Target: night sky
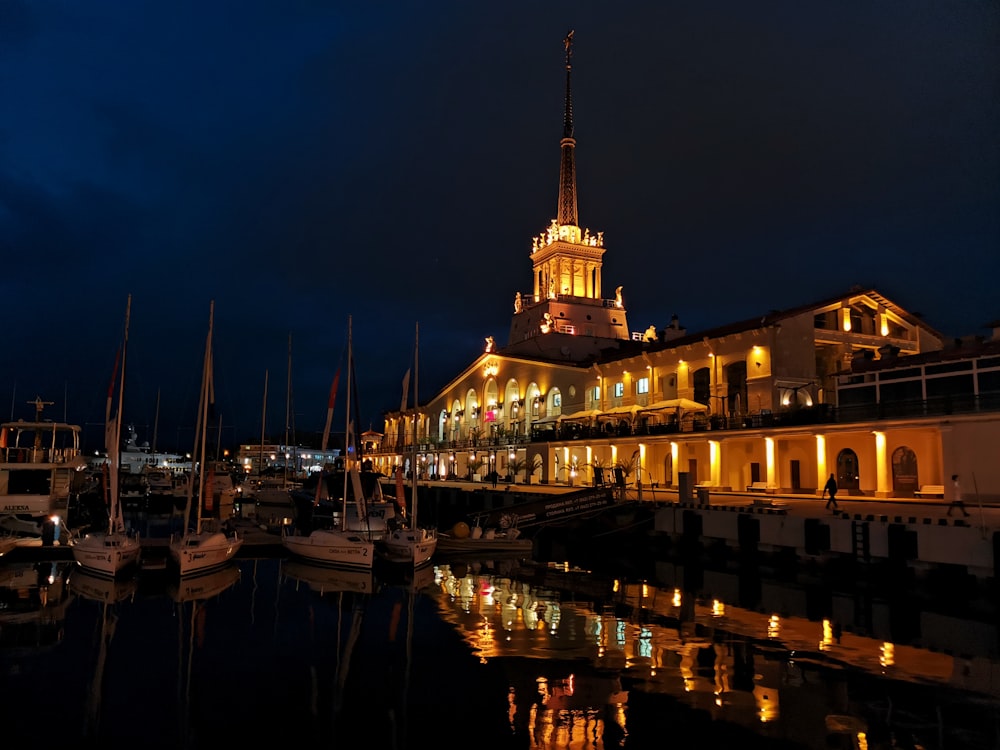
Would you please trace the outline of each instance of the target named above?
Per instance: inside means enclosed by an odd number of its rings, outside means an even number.
[[[666,327],[674,313],[690,333],[871,285],[948,336],[985,335],[1000,311],[1000,4],[988,1],[696,2],[329,3],[312,0],[141,3],[4,0],[0,5],[0,291],[5,302],[0,387],[14,417],[31,417],[34,396],[55,402],[45,416],[86,425],[97,444],[128,295],[133,295],[124,416],[161,449],[190,451],[210,301],[215,300],[216,413],[226,442],[259,438],[267,372],[267,434],[279,438],[285,427],[289,335],[292,341],[293,421],[298,434],[322,430],[331,380],[345,358],[348,317],[352,319],[361,428],[381,429],[383,411],[397,408],[419,325],[419,396],[425,401],[481,353],[485,336],[506,342],[515,290],[531,290],[530,241],[555,217],[564,88],[563,37],[574,28],[573,90],[580,225],[605,234],[604,290],[621,285],[632,331]],[[342,401],[333,422],[342,430]]]

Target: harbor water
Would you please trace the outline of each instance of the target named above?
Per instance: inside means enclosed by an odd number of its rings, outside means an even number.
[[[996,621],[989,615],[939,613],[910,602],[903,608],[861,592],[843,595],[726,571],[695,570],[664,561],[634,581],[597,568],[516,560],[443,560],[405,577],[349,572],[271,557],[241,559],[211,575],[180,580],[168,570],[140,570],[134,577],[114,582],[87,575],[66,559],[21,561],[10,556],[0,561],[0,656],[4,747],[42,748],[139,746],[144,748],[297,747],[320,742],[326,747],[405,748],[693,748],[697,747],[810,748],[997,748],[1000,726]]]

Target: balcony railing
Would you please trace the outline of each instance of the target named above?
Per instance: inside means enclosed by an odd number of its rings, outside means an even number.
[[[418,452],[433,452],[501,449],[535,443],[575,440],[613,439],[625,436],[651,436],[667,434],[726,431],[745,431],[808,425],[866,423],[902,418],[929,417],[1000,411],[1000,391],[985,394],[943,396],[922,400],[908,400],[876,404],[861,404],[836,407],[826,404],[792,409],[774,413],[763,412],[734,415],[711,415],[695,414],[678,422],[660,423],[639,419],[634,423],[624,420],[617,423],[607,421],[596,425],[586,425],[575,422],[549,423],[534,426],[530,435],[507,435],[451,440],[429,440],[418,443]],[[384,446],[375,453],[403,453],[412,451],[412,445]]]

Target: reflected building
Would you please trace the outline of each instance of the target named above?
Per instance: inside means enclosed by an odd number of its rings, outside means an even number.
[[[517,577],[439,566],[435,594],[445,620],[453,624],[483,663],[501,662],[510,681],[509,714],[512,729],[530,735],[533,747],[585,747],[589,741],[629,736],[653,729],[628,725],[630,703],[669,699],[672,712],[679,705],[714,722],[725,722],[762,736],[823,748],[834,735],[845,735],[856,748],[891,728],[891,688],[871,690],[872,684],[921,686],[908,705],[897,698],[895,709],[901,728],[935,705],[939,716],[948,715],[947,705],[978,700],[988,713],[1000,707],[995,678],[998,665],[996,624],[955,619],[939,630],[929,629],[921,644],[886,641],[882,624],[891,620],[888,605],[853,600],[853,604],[876,613],[869,632],[852,629],[857,619],[846,600],[835,603],[837,618],[810,619],[796,589],[774,584],[764,598],[782,610],[754,610],[734,604],[739,594],[731,588],[723,598],[668,585],[607,580],[607,597],[578,601],[569,576],[564,589],[536,587]],[[940,615],[924,612],[917,616],[927,622],[947,619]],[[707,581],[724,591],[723,581]]]

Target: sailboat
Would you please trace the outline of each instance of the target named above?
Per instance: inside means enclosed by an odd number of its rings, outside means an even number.
[[[429,564],[437,546],[437,538],[436,529],[419,528],[417,516],[418,490],[417,445],[418,397],[418,364],[419,326],[416,330],[414,357],[413,420],[411,471],[411,511],[403,526],[392,529],[380,540],[379,547],[380,554],[388,561],[417,566]],[[403,400],[405,408],[406,394],[404,388]]]
[[[363,490],[357,464],[357,455],[352,459],[350,455],[352,428],[350,405],[351,401],[353,364],[351,322],[350,316],[348,324],[346,422],[343,487],[339,528],[315,529],[307,534],[302,534],[287,527],[283,528],[282,543],[291,555],[307,561],[365,569],[372,569],[374,554],[374,543],[363,532],[348,530],[346,524],[347,512],[348,480],[351,481],[355,499],[360,505],[363,501]],[[337,378],[335,377],[328,403],[327,419],[322,440],[322,452],[326,452],[335,400]],[[364,513],[359,510],[358,518],[364,518]]]
[[[209,327],[206,341],[198,418],[196,423],[194,456],[200,456],[198,465],[201,475],[197,483],[198,487],[195,528],[180,535],[172,535],[168,546],[170,558],[178,569],[181,576],[203,573],[224,565],[232,559],[243,544],[243,537],[235,530],[230,536],[220,531],[207,529],[203,519],[205,492],[213,489],[205,470],[208,407],[212,392],[213,366],[212,342],[213,336],[214,304],[213,300],[210,305]],[[185,523],[190,519],[194,492],[192,481],[188,486],[185,514]]]
[[[108,526],[105,532],[89,533],[80,538],[71,539],[69,543],[75,561],[82,568],[98,574],[113,577],[137,564],[141,554],[141,544],[137,536],[126,532],[122,510],[119,477],[120,464],[121,432],[126,355],[130,317],[131,299],[129,294],[126,311],[124,333],[119,357],[108,390],[105,427],[106,447],[108,455],[107,472]],[[117,411],[112,417],[112,410],[116,379],[119,379]]]
[[[288,345],[288,366],[286,400],[285,425],[283,448],[286,452],[283,457],[281,476],[269,475],[265,470],[265,458],[264,453],[266,433],[268,386],[268,372],[265,370],[264,394],[262,410],[260,441],[260,454],[255,470],[244,484],[244,501],[252,501],[255,505],[255,512],[258,517],[274,516],[276,511],[282,515],[290,515],[292,508],[292,499],[288,474],[288,462],[290,458],[288,451],[291,396],[292,339],[289,334]]]

